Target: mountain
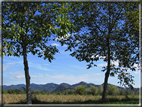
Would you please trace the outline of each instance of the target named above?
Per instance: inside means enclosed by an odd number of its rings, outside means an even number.
[[[35,90],[39,90],[39,91],[43,90],[47,92],[51,92],[52,91],[58,87],[58,84],[50,83],[43,85],[39,85],[32,83],[31,85],[31,89],[35,91]]]
[[[37,90],[41,91],[42,90],[47,92],[51,92],[56,89],[56,88],[60,85],[52,83],[48,83],[44,85],[40,85],[32,83],[31,85],[30,83],[31,89],[32,91],[36,91]],[[20,84],[16,85],[11,85],[9,86],[3,85],[3,89],[5,90],[12,89],[19,89],[23,90],[24,89],[22,87],[26,88],[26,85],[24,84]]]
[[[5,90],[12,89],[22,89],[23,91],[22,87],[24,87],[25,89],[26,85],[24,84],[20,84],[16,85],[11,85],[9,86],[3,85],[3,89]]]
[[[66,90],[68,90],[66,89],[68,88],[63,85],[59,85],[56,89],[51,92],[53,93],[62,92]]]
[[[52,83],[48,83],[43,85],[37,84],[32,83],[31,85],[31,89],[32,91],[35,90],[40,90],[41,91],[42,90],[49,93],[62,92],[65,90],[69,89],[73,89],[78,86],[81,85],[86,85],[88,89],[90,86],[91,85],[97,87],[99,87],[99,85],[96,85],[92,83],[87,83],[82,81],[76,84],[71,85],[66,83],[62,83],[58,85],[59,84]],[[24,84],[19,84],[17,85],[11,85],[9,86],[3,85],[3,89],[5,90],[12,89],[22,89],[23,90],[22,86],[23,87],[25,88],[27,86]],[[125,89],[122,87],[116,86],[120,89]],[[111,84],[107,83],[109,84],[107,85],[113,85]],[[100,84],[103,86],[104,86],[104,84]],[[135,87],[134,89],[136,89]]]
[[[72,88],[74,88],[80,85],[86,85],[88,89],[90,86],[91,85],[97,87],[99,87],[99,85],[96,85],[92,83],[88,83],[81,81],[82,82],[72,85],[71,89]]]
[[[72,86],[70,84],[64,83],[59,84],[62,85],[66,87],[66,88],[70,88]]]
[[[74,84],[73,83],[72,88],[74,88],[80,85],[86,85],[87,87],[87,83],[82,81],[80,83]]]

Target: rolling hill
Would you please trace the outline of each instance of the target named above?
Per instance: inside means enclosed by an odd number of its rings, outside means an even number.
[[[62,92],[65,90],[69,89],[73,89],[78,86],[81,85],[86,85],[88,89],[90,86],[91,85],[97,87],[99,87],[99,85],[96,85],[92,83],[87,83],[82,81],[76,84],[71,85],[66,83],[57,84],[53,83],[49,83],[42,85],[44,84],[40,85],[42,84],[36,84],[32,83],[31,85],[31,89],[32,91],[35,90],[33,91],[37,90],[41,91],[42,90],[49,93]],[[22,86],[23,87],[25,88],[27,86],[24,84],[19,84],[17,85],[11,85],[9,86],[3,85],[3,89],[5,90],[12,89],[19,89],[23,90]],[[116,86],[120,89],[125,89],[122,87]],[[107,83],[109,84],[107,85],[113,85],[111,84]],[[102,86],[105,84],[101,84]]]

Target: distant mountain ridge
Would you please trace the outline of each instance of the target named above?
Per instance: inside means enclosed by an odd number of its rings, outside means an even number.
[[[53,83],[49,83],[42,85],[38,84],[40,85],[36,84],[33,84],[35,83],[30,84],[32,92],[33,90],[37,90],[42,91],[42,90],[49,93],[60,92],[62,92],[67,89],[73,89],[78,86],[81,85],[86,85],[88,89],[90,86],[91,85],[97,87],[99,87],[99,85],[96,85],[92,83],[87,83],[82,81],[80,82],[72,85],[65,83],[57,84]],[[11,85],[9,86],[3,85],[3,89],[5,90],[12,89],[19,89],[23,90],[22,86],[23,87],[26,88],[26,85],[24,84],[20,84],[16,85]],[[125,89],[122,87],[116,86],[120,89]],[[114,84],[109,84],[108,82],[108,85],[112,85]],[[99,84],[103,86],[105,84]]]

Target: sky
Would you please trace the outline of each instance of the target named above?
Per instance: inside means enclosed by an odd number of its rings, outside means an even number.
[[[79,62],[76,58],[69,55],[71,52],[68,51],[66,52],[63,51],[68,47],[66,45],[62,46],[58,42],[54,41],[52,41],[48,44],[54,45],[59,49],[60,53],[55,54],[55,59],[50,63],[47,58],[47,60],[45,60],[41,57],[40,59],[37,55],[32,55],[30,52],[27,56],[29,68],[29,72],[31,79],[31,83],[39,84],[54,83],[58,84],[63,83],[75,84],[80,82],[83,81],[89,83],[93,83],[97,85],[101,85],[104,81],[105,76],[105,72],[103,72],[101,71],[103,66],[106,66],[107,64],[101,60],[96,62],[97,66],[98,67],[93,67],[89,69],[85,69],[87,68],[87,64],[85,61],[81,62]],[[25,78],[23,61],[23,57],[21,55],[18,59],[18,57],[10,56],[4,56],[3,61],[3,85],[10,85],[25,84]],[[131,74],[135,77],[134,79],[135,83],[134,87],[139,87],[139,70],[135,71],[130,71]],[[119,86],[118,82],[117,75],[114,77],[109,77],[108,82],[109,83]],[[118,64],[117,60],[116,62],[113,62],[117,65]]]
[[[60,53],[57,53],[54,57],[56,58],[50,63],[47,58],[47,60],[44,60],[42,56],[40,59],[37,55],[33,55],[30,53],[27,54],[28,63],[29,69],[29,73],[31,78],[30,83],[41,84],[53,83],[60,84],[62,83],[75,84],[80,82],[83,81],[87,83],[93,83],[97,85],[100,85],[105,82],[104,81],[105,76],[105,72],[102,72],[102,67],[107,65],[107,63],[102,60],[100,60],[95,63],[97,66],[98,67],[93,67],[89,69],[85,69],[88,67],[86,62],[85,61],[79,62],[76,58],[69,55],[72,52],[66,51],[68,52],[63,51],[68,47],[66,45],[62,46],[61,46],[59,42],[55,41],[50,41],[49,40],[48,45],[52,45],[56,46],[59,50]],[[18,57],[10,56],[4,56],[3,61],[3,85],[9,85],[26,84],[25,77],[24,69],[23,58],[21,55],[18,59]],[[136,71],[127,71],[130,72],[134,77],[134,83],[135,83],[134,87],[137,88],[139,87],[140,81],[140,71],[138,70]],[[109,75],[108,82],[108,83],[119,86],[121,85],[116,82],[119,82],[117,75],[114,76],[116,77],[110,77]],[[118,61],[114,62],[112,62],[116,65],[118,65]]]

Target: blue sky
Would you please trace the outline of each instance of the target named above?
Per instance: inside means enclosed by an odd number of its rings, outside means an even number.
[[[69,55],[71,52],[68,51],[66,52],[63,51],[67,48],[66,45],[62,46],[58,42],[54,41],[50,41],[49,44],[57,46],[58,50],[59,48],[60,53],[58,53],[54,56],[55,58],[56,59],[52,60],[52,63],[48,62],[48,60],[44,60],[42,57],[40,58],[36,55],[31,55],[33,54],[29,53],[27,59],[28,59],[29,71],[31,78],[31,83],[42,84],[51,83],[55,83],[59,84],[64,82],[65,83],[73,84],[77,83],[81,81],[84,81],[88,83],[93,83],[99,85],[103,83],[104,82],[105,72],[103,72],[101,71],[103,66],[106,66],[106,63],[101,60],[100,60],[96,62],[97,66],[98,67],[93,67],[90,69],[85,69],[87,68],[87,64],[85,61],[81,62],[79,62],[76,58]],[[23,57],[21,55],[18,59],[18,57],[9,56],[11,57],[5,56],[4,55],[3,62],[3,85],[10,85],[15,84],[13,85],[20,84],[25,84],[25,78],[23,61]],[[136,71],[130,71],[130,72],[135,78],[134,77],[135,82],[135,86],[133,87],[139,87],[139,72],[138,70]],[[108,83],[109,83],[120,86],[119,85],[117,82],[118,82],[117,75],[114,77],[109,77]],[[116,62],[113,62],[117,65],[118,64],[117,60]]]

